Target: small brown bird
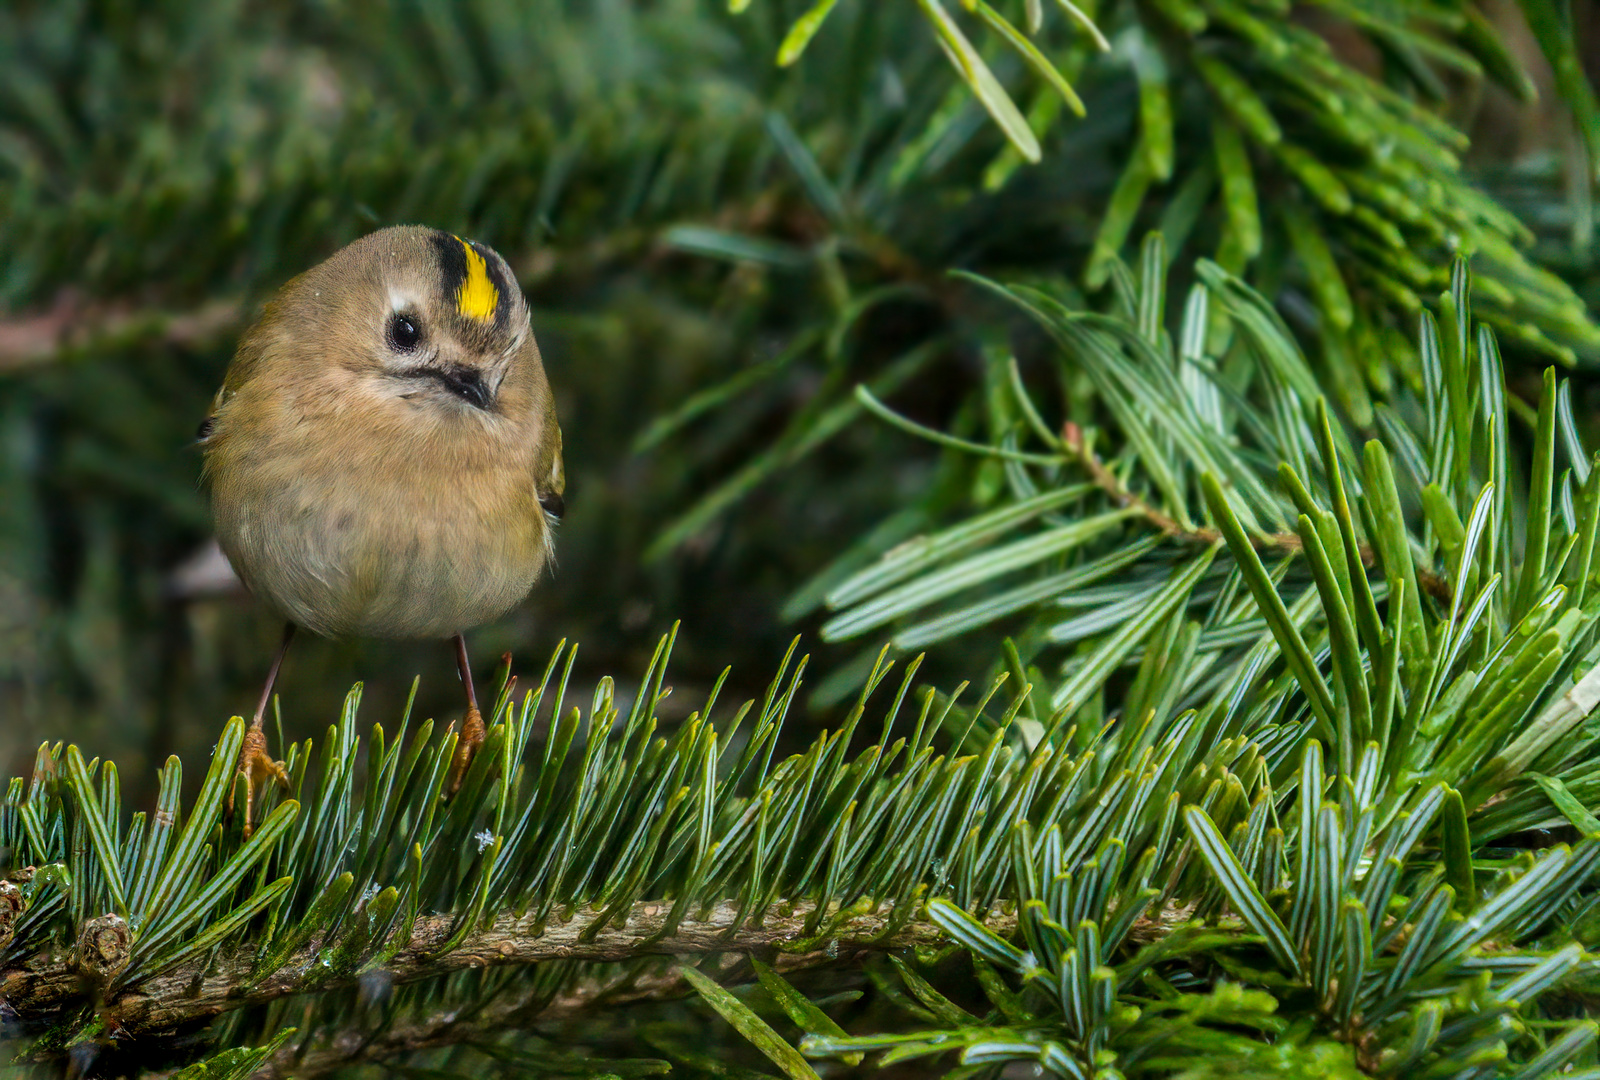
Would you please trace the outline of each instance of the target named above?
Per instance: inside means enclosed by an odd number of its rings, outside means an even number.
[[[426,227],[391,227],[363,237],[285,285],[245,335],[200,433],[218,541],[247,588],[286,619],[284,635],[246,736],[238,766],[251,796],[266,777],[287,778],[267,752],[262,722],[276,676],[297,626],[325,636],[453,639],[467,703],[451,784],[456,785],[484,735],[462,632],[502,616],[524,598],[552,557],[555,524],[563,512],[562,442],[551,393],[522,293],[504,260],[487,246]]]

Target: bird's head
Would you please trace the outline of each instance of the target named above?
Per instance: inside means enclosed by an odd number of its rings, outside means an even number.
[[[308,406],[320,397],[341,402],[340,411],[358,424],[377,423],[415,431],[422,438],[447,437],[455,446],[482,437],[535,450],[541,498],[548,511],[559,513],[561,486],[561,439],[551,391],[531,328],[527,303],[506,261],[487,245],[432,228],[397,225],[360,238],[286,285],[245,338],[218,404],[249,382],[266,384]]]
[[[545,387],[542,364],[531,330],[527,304],[505,260],[488,246],[439,230],[396,226],[357,240],[303,276],[284,296],[274,328],[305,336],[311,352],[357,378],[365,391],[406,402],[420,409],[510,414],[528,407]]]

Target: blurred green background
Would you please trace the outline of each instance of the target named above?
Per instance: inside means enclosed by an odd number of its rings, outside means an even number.
[[[1104,52],[1055,8],[1037,41],[1084,98],[1083,120],[1005,56],[992,60],[1041,135],[1042,163],[1026,165],[957,79],[916,4],[843,0],[793,67],[773,63],[790,25],[809,5],[758,0],[740,13],[712,0],[350,0],[244,1],[13,0],[0,11],[0,764],[23,773],[39,740],[69,738],[118,761],[135,791],[166,754],[204,752],[224,718],[251,707],[280,628],[218,573],[192,438],[244,324],[278,285],[355,237],[389,223],[427,223],[488,242],[509,258],[529,296],[564,430],[569,488],[557,570],[513,617],[470,635],[480,681],[509,650],[519,673],[536,676],[558,639],[580,640],[579,686],[641,670],[659,634],[683,620],[671,679],[687,691],[733,665],[732,695],[757,693],[796,632],[818,651],[812,707],[825,717],[875,644],[816,645],[821,587],[875,552],[995,493],[994,477],[860,416],[849,390],[870,380],[911,416],[960,430],[983,424],[985,353],[1027,336],[945,272],[955,267],[1043,282],[1066,299],[1094,298],[1110,254],[1150,227],[1166,231],[1176,269],[1211,254],[1275,298],[1341,382],[1345,416],[1371,426],[1366,386],[1412,375],[1404,356],[1358,370],[1314,316],[1326,299],[1306,287],[1299,224],[1329,215],[1303,162],[1252,150],[1261,237],[1241,248],[1226,179],[1218,186],[1213,118],[1232,109],[1206,65],[1221,55],[1282,115],[1336,116],[1339,101],[1300,102],[1246,21],[1184,25],[1181,3],[1118,2],[1088,9],[1111,43]],[[1600,309],[1593,208],[1595,124],[1570,72],[1600,78],[1600,18],[1595,4],[1314,4],[1285,9],[1285,26],[1466,134],[1459,162],[1427,179],[1464,206],[1469,192],[1521,219],[1527,266],[1499,260],[1523,307],[1483,307],[1527,372],[1555,354],[1584,373],[1600,362],[1593,325],[1571,311]],[[417,673],[421,714],[454,718],[459,693],[445,644],[301,639],[279,685],[287,736],[320,733],[352,682],[365,681],[367,720],[395,717]],[[1362,237],[1330,227],[1329,249],[1350,280],[1351,340],[1395,343],[1430,284],[1379,269]],[[993,639],[943,644],[925,671],[941,682],[978,675],[994,660]],[[1389,206],[1415,256],[1443,268],[1454,238]],[[1367,160],[1306,121],[1288,137],[1359,175]],[[1130,167],[1146,158],[1163,162],[1131,198]],[[1577,378],[1580,421],[1593,414],[1592,380]],[[1156,108],[1167,109],[1165,148],[1149,140]]]

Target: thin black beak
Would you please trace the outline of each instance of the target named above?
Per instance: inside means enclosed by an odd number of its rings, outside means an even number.
[[[473,369],[451,369],[446,371],[441,371],[439,376],[446,386],[453,393],[478,409],[488,409],[492,401],[491,391],[479,372]]]
[[[478,370],[468,367],[443,367],[422,366],[395,373],[403,378],[434,380],[450,393],[478,409],[487,411],[493,408],[494,396],[492,389]]]
[[[443,368],[427,367],[414,370],[408,374],[435,379],[452,394],[481,410],[487,410],[493,405],[493,393],[479,371],[471,368]]]

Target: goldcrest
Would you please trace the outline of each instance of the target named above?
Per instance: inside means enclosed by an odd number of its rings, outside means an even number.
[[[552,560],[555,525],[563,511],[562,437],[526,302],[505,260],[485,245],[426,227],[391,227],[361,238],[285,285],[244,336],[200,434],[218,542],[248,590],[285,619],[285,636],[252,722],[240,764],[248,786],[282,770],[266,756],[261,723],[279,665],[296,626],[321,635],[455,639],[468,701],[455,782],[482,733],[462,634],[507,613],[524,598]]]

